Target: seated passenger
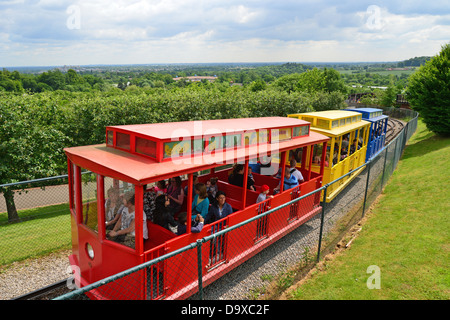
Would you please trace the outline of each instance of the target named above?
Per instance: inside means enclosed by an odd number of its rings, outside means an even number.
[[[169,206],[170,202],[170,201],[167,196],[162,194],[157,197],[155,201],[155,209],[153,213],[153,223],[154,223],[170,231],[172,231],[169,226],[170,225],[174,227],[178,226],[177,225],[173,217],[170,212],[167,208]]]
[[[299,184],[304,182],[304,179],[300,171],[296,168],[297,162],[295,159],[292,159],[290,162],[290,173],[296,177],[297,179]]]
[[[199,183],[198,176],[197,172],[196,174],[195,172],[193,175],[193,183],[191,191],[192,193],[192,198],[196,197],[195,196],[195,185]],[[184,189],[184,193],[187,198],[188,195],[188,186],[186,185]]]
[[[360,149],[359,145],[358,147],[357,139],[354,139],[351,146],[350,147],[350,155],[354,153],[355,151]]]
[[[212,203],[216,196],[216,194],[218,191],[218,184],[217,186],[218,177],[214,177],[207,181],[206,185],[208,197],[210,201],[210,203]]]
[[[262,185],[261,189],[261,193],[258,196],[256,203],[262,202],[264,201],[268,198],[273,198],[273,196],[268,194],[270,191],[270,189],[268,185]]]
[[[236,164],[233,169],[232,173],[229,177],[229,183],[240,187],[243,187],[244,171],[244,165],[240,164]],[[253,180],[248,177],[247,178],[247,189],[249,189],[255,191],[254,183]]]
[[[285,169],[284,182],[283,187],[283,191],[293,188],[299,185],[298,181],[296,177],[290,173],[290,169],[286,167]],[[281,179],[279,185],[275,188],[274,189],[274,194],[276,194],[280,192],[281,183]]]
[[[186,233],[187,227],[187,213],[185,212],[181,212],[178,218],[178,222],[177,235],[181,235],[185,233]],[[194,233],[198,233],[202,230],[204,222],[204,220],[202,216],[198,214],[194,219],[195,219],[193,224],[191,226],[191,232]]]
[[[115,224],[118,220],[122,212],[125,207],[120,199],[119,192],[118,188],[110,187],[107,192],[108,198],[105,202],[105,221],[106,229],[109,230],[113,229]]]
[[[347,148],[343,147],[341,150],[341,152],[340,159],[342,160],[346,158],[347,156]]]
[[[256,159],[252,159],[254,160],[251,162],[249,162],[249,166],[252,170],[252,172],[260,174],[261,163],[256,161]]]
[[[211,223],[215,221],[219,220],[233,213],[233,210],[230,204],[226,202],[226,196],[224,192],[222,191],[218,191],[216,195],[215,201],[210,207],[208,214],[206,218],[206,223]]]
[[[158,196],[162,194],[165,194],[167,192],[167,188],[165,180],[161,180],[159,181],[158,181],[154,189],[156,193],[157,197]]]
[[[155,209],[155,200],[157,196],[157,194],[153,188],[149,190],[145,189],[148,187],[144,184],[144,190],[143,205],[144,213],[149,220],[153,220],[153,213]]]
[[[167,189],[167,195],[170,201],[168,208],[173,216],[180,211],[181,207],[183,203],[185,194],[181,185],[182,184],[181,179],[179,176],[178,176],[171,178],[169,181],[170,183]]]
[[[209,200],[206,189],[206,185],[202,183],[199,183],[195,185],[195,192],[196,194],[193,200],[192,205],[192,218],[195,219],[196,214],[200,214],[204,219],[208,213],[209,207]]]
[[[136,247],[135,246],[135,197],[134,192],[127,192],[124,196],[123,202],[125,207],[113,230],[108,233],[108,238],[114,238],[113,240],[124,244],[132,248]],[[148,230],[146,220],[146,216],[143,212],[143,238],[148,240]]]

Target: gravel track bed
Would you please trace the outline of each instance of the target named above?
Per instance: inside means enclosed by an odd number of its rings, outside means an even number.
[[[45,256],[13,263],[5,267],[0,267],[0,299],[5,300],[9,300],[36,290],[64,279],[68,278],[70,274],[67,269],[70,265],[68,258],[72,250],[64,250],[56,253],[52,253]]]

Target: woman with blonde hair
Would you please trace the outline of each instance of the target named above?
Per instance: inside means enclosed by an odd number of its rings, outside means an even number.
[[[195,185],[195,192],[196,194],[192,203],[192,217],[194,220],[198,213],[199,214],[204,218],[207,216],[209,208],[209,201],[206,186],[204,183],[199,183]]]

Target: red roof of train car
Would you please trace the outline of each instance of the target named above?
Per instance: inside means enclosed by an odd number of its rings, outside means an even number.
[[[264,152],[279,152],[306,145],[327,141],[329,138],[316,132],[310,131],[308,136],[282,141],[275,144],[252,145],[229,150],[219,150],[211,154],[200,154],[185,158],[180,158],[175,161],[158,162],[150,158],[130,152],[109,147],[104,144],[65,148],[66,153],[70,160],[81,167],[100,174],[137,184],[145,184],[162,179],[166,179],[173,176],[195,172],[217,166],[219,164],[230,164],[247,159],[252,159],[259,156]],[[203,132],[215,129],[225,133],[261,129],[274,129],[282,127],[304,125],[309,123],[298,119],[283,117],[269,117],[264,118],[229,119],[225,120],[209,120],[201,121]],[[194,133],[194,122],[173,122],[144,125],[136,125],[114,126],[115,128],[141,134],[150,135],[158,139],[173,139],[171,130],[182,128]]]

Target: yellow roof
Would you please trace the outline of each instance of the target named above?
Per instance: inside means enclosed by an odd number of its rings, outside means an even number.
[[[325,111],[310,112],[306,113],[290,114],[287,116],[297,116],[302,115],[314,117],[318,117],[326,119],[333,120],[350,117],[351,116],[359,115],[362,113],[352,111],[336,110],[327,110]]]
[[[336,110],[328,110],[324,111],[320,111],[314,112],[293,114],[289,114],[288,117],[299,118],[297,117],[304,116],[317,119],[318,118],[332,121],[357,116],[361,119],[362,116],[361,113],[352,111]],[[364,120],[360,120],[354,123],[347,124],[330,129],[321,128],[315,125],[311,124],[311,130],[317,132],[318,132],[330,137],[333,136],[340,136],[354,130],[370,125],[370,122]]]
[[[349,124],[345,126],[332,129],[331,130],[327,129],[323,129],[311,126],[311,131],[315,131],[316,132],[321,133],[327,136],[340,136],[344,134],[355,130],[366,126],[370,126],[370,122],[363,120],[353,124]]]

